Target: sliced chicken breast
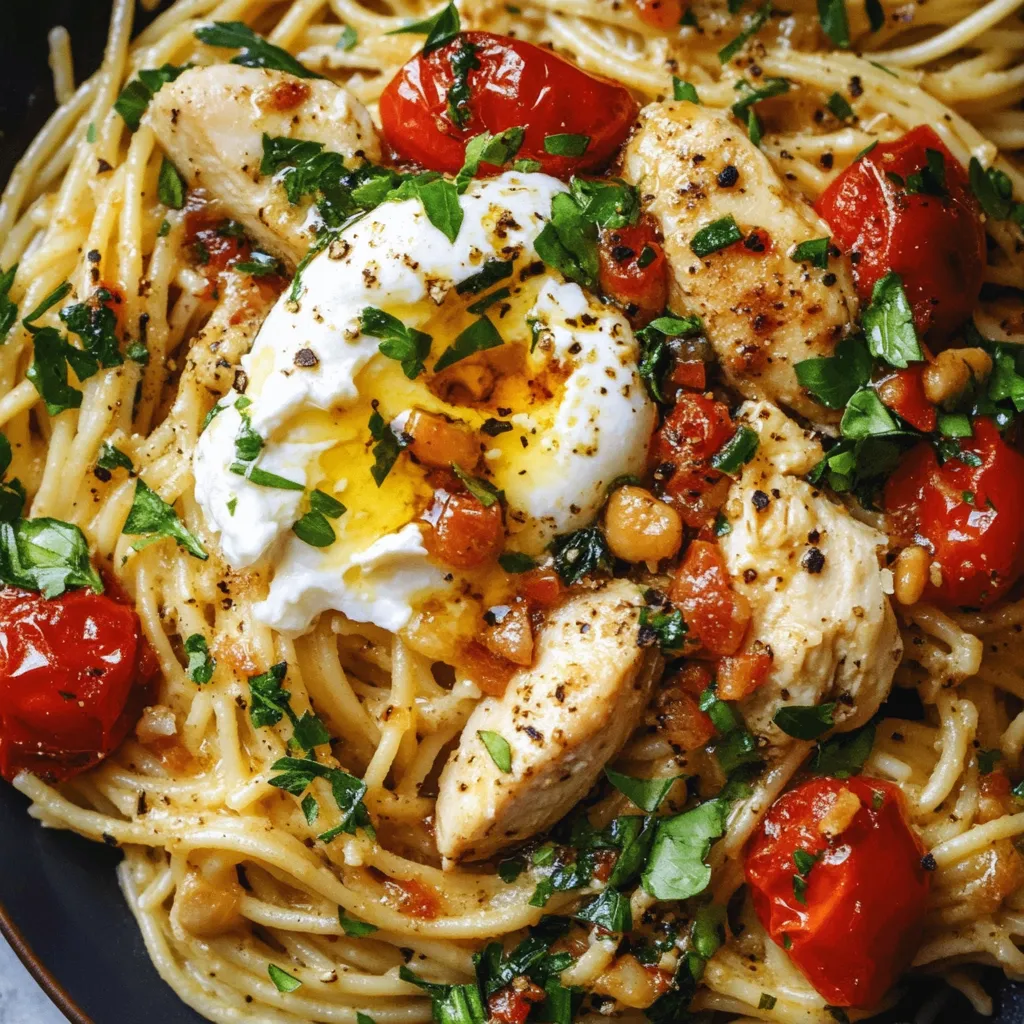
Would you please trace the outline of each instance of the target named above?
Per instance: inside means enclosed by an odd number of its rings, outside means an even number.
[[[723,511],[732,529],[719,540],[734,588],[748,599],[753,613],[743,651],[770,649],[774,661],[766,682],[738,705],[751,730],[775,743],[787,742],[787,737],[771,720],[784,705],[815,705],[835,701],[834,722],[839,730],[853,729],[868,721],[888,694],[903,647],[888,596],[891,576],[880,567],[880,555],[888,543],[884,534],[857,520],[844,507],[801,478],[821,459],[823,450],[815,439],[776,407],[766,402],[747,402],[739,415],[760,437],[758,451],[731,489]]]
[[[273,175],[260,175],[264,135],[322,142],[328,150],[341,154],[349,167],[380,159],[380,145],[368,111],[344,88],[328,81],[299,79],[280,72],[223,64],[191,69],[156,93],[145,118],[173,163],[192,187],[201,187],[221,202],[228,213],[243,224],[254,239],[295,266],[308,249],[312,236],[308,220],[309,200],[293,206]]]
[[[848,258],[831,256],[826,270],[790,258],[798,243],[827,237],[831,231],[806,201],[786,186],[765,156],[727,114],[685,101],[650,105],[640,112],[640,127],[624,151],[623,176],[639,188],[646,210],[658,220],[670,269],[670,307],[675,313],[701,315],[708,337],[732,385],[747,398],[771,400],[821,423],[837,420],[838,414],[819,405],[800,387],[792,368],[795,361],[832,354],[835,344],[849,331],[858,307]],[[692,248],[697,232],[731,215],[745,240],[699,257]]]
[[[516,672],[501,699],[487,698],[477,706],[464,728],[460,743],[441,773],[436,811],[436,839],[446,866],[487,857],[503,847],[529,838],[553,825],[583,797],[632,732],[649,697],[659,658],[638,646],[638,619],[643,600],[640,588],[627,581],[611,581],[602,589],[573,596],[553,613],[539,633],[533,667]],[[503,772],[485,748],[480,732],[495,732],[511,747],[511,771]]]

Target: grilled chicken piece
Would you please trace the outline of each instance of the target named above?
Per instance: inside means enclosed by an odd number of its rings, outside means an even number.
[[[679,314],[699,314],[731,384],[748,399],[768,399],[822,423],[837,420],[839,413],[825,409],[802,390],[791,367],[809,357],[830,355],[855,318],[857,303],[848,257],[830,257],[827,271],[793,261],[790,254],[798,243],[829,236],[830,230],[803,199],[789,189],[741,127],[725,114],[686,101],[651,104],[640,113],[640,127],[625,150],[622,176],[639,187],[645,207],[659,223],[670,268],[670,309]],[[698,231],[731,214],[745,240],[699,258],[690,247]]]
[[[575,595],[554,611],[538,635],[534,666],[515,673],[501,699],[487,698],[477,706],[464,728],[459,746],[441,773],[436,811],[436,839],[446,866],[487,857],[503,847],[548,829],[581,799],[632,732],[649,697],[659,659],[638,646],[638,620],[643,601],[639,587],[627,581],[611,581],[601,590]],[[478,735],[482,730],[498,733],[511,745],[511,772],[503,773],[494,762]]]
[[[329,81],[299,79],[280,72],[223,64],[191,69],[156,93],[145,118],[174,164],[191,186],[206,189],[262,245],[284,258],[294,267],[307,251],[313,235],[307,220],[309,198],[293,206],[273,175],[260,175],[264,135],[324,142],[327,150],[341,154],[349,167],[380,159],[379,140],[367,110],[345,89]]]
[[[783,705],[813,705],[835,701],[835,726],[843,731],[865,724],[886,697],[902,653],[902,644],[878,559],[888,540],[882,533],[852,517],[847,509],[801,479],[822,457],[820,444],[772,404],[745,402],[739,418],[759,433],[760,441],[756,455],[733,485],[723,511],[732,529],[719,540],[734,588],[748,599],[753,614],[742,651],[770,648],[774,660],[767,681],[738,705],[750,729],[776,743],[788,742],[787,737],[771,720]]]

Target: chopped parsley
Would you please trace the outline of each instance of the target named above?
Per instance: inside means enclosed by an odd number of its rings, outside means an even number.
[[[378,349],[382,354],[399,362],[406,377],[413,381],[425,368],[425,360],[429,354],[432,340],[429,334],[407,326],[394,316],[374,307],[365,307],[360,315],[360,328],[365,335],[381,339]]]
[[[850,45],[850,33],[846,7],[846,0],[817,0],[818,15],[822,30],[835,46],[841,49],[848,49]]]
[[[584,155],[589,147],[591,139],[587,135],[568,133],[546,135],[543,142],[544,151],[551,155],[567,157],[579,157]]]
[[[863,339],[859,336],[844,338],[837,344],[834,355],[830,357],[818,357],[796,362],[794,368],[798,381],[818,401],[830,409],[841,409],[845,407],[853,394],[869,382],[872,368],[871,356]]]
[[[606,767],[604,771],[609,782],[635,805],[650,814],[656,811],[674,784],[685,776],[676,776],[648,779],[635,778]]]
[[[54,598],[72,588],[88,587],[96,593],[102,593],[104,589],[102,581],[91,562],[88,543],[83,533],[77,526],[52,518],[44,517],[0,522],[0,581],[8,585],[42,593],[47,599]]]
[[[459,334],[451,345],[443,351],[432,369],[436,373],[478,352],[497,347],[503,344],[503,340],[495,327],[488,317],[482,316]]]
[[[768,20],[772,12],[772,0],[767,0],[750,19],[744,29],[737,36],[717,52],[721,64],[727,64],[746,44],[752,38],[758,33]]]
[[[875,735],[875,723],[869,723],[860,729],[850,732],[837,734],[817,746],[811,764],[811,770],[817,774],[842,779],[858,774],[862,768],[873,747]]]
[[[544,263],[563,274],[568,279],[591,289],[596,288],[598,276],[597,225],[585,216],[572,194],[558,193],[552,200],[551,217],[534,241],[534,248]]]
[[[673,93],[673,99],[679,101],[688,101],[696,104],[700,104],[699,96],[694,85],[673,75],[672,77]]]
[[[158,197],[160,202],[172,209],[179,210],[183,208],[185,200],[185,182],[175,166],[171,161],[164,157],[161,163],[158,176]]]
[[[827,269],[831,242],[829,237],[804,241],[796,245],[790,255],[791,260],[799,263],[806,262],[819,269]]]
[[[242,51],[231,59],[231,63],[252,68],[263,68],[282,71],[300,78],[319,79],[323,76],[307,68],[285,50],[269,42],[242,22],[214,22],[214,24],[195,29],[194,36],[206,45],[228,49],[237,49]]]
[[[490,730],[480,730],[477,734],[497,768],[504,773],[510,773],[512,769],[512,753],[508,741],[498,733]]]
[[[338,915],[339,923],[346,935],[354,937],[364,937],[374,933],[378,930],[377,926],[347,916],[343,908],[339,908]]]
[[[294,991],[300,987],[302,983],[301,981],[274,964],[268,964],[268,974],[278,991],[286,994]]]
[[[427,54],[445,45],[457,36],[461,29],[459,14],[453,2],[449,4],[433,17],[412,23],[391,31],[386,34],[425,34],[426,38],[422,52]]]
[[[107,442],[102,442],[96,464],[100,468],[111,472],[122,467],[131,473],[134,468],[131,458],[119,449]]]
[[[342,833],[354,835],[360,827],[373,837],[374,832],[368,811],[363,801],[367,788],[364,782],[342,769],[329,767],[309,757],[304,758],[284,757],[274,763],[271,769],[282,773],[269,779],[269,784],[297,797],[302,795],[316,778],[324,779],[329,785],[337,808],[341,815],[340,823],[316,837],[327,844]]]
[[[374,443],[372,451],[375,461],[371,474],[378,488],[383,484],[399,455],[412,441],[406,433],[396,434],[375,408],[369,420],[369,429]]]
[[[457,129],[465,128],[472,114],[469,106],[471,95],[468,79],[470,71],[479,69],[481,65],[477,55],[477,46],[462,38],[458,46],[451,51],[450,64],[453,75],[453,81],[447,92],[447,110],[448,118]]]
[[[168,504],[139,477],[136,481],[133,503],[122,529],[122,534],[144,538],[133,543],[131,550],[137,551],[163,538],[171,538],[192,556],[205,561],[209,556],[199,541],[181,522],[172,505]]]
[[[166,63],[158,69],[141,69],[136,77],[128,82],[115,101],[114,108],[132,132],[139,128],[141,119],[153,97],[164,85],[175,80],[193,65],[176,66]],[[94,137],[91,141],[95,141],[95,127],[91,125]]]
[[[554,568],[566,585],[572,585],[583,578],[600,570],[609,570],[612,562],[611,555],[602,531],[596,526],[582,528],[569,534],[557,536],[553,542],[554,556]]]
[[[727,247],[741,240],[743,236],[732,215],[730,214],[707,225],[696,232],[691,241],[690,246],[695,255],[702,258]]]
[[[729,475],[736,475],[746,463],[753,458],[759,445],[759,435],[754,429],[745,424],[741,424],[731,438],[717,451],[711,456],[709,463],[712,468]]]
[[[10,290],[13,285],[18,269],[18,264],[13,264],[6,272],[0,267],[0,344],[6,343],[8,334],[18,318],[18,307],[10,297]]]
[[[705,890],[711,879],[711,868],[705,863],[712,841],[724,833],[728,804],[721,800],[709,800],[694,809],[673,817],[658,819],[650,855],[642,876],[644,890],[657,899],[668,900],[687,899]]]
[[[191,680],[199,685],[203,685],[211,681],[216,662],[210,655],[207,642],[203,634],[195,633],[187,637],[184,641],[184,650],[188,657],[186,672]]]

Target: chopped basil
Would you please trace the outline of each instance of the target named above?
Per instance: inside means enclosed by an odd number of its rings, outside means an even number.
[[[718,58],[722,64],[728,63],[764,25],[772,13],[772,0],[767,0],[749,20],[742,32],[718,51]]]
[[[798,903],[806,905],[806,893],[808,885],[807,880],[799,875],[792,875],[792,885],[794,897]]]
[[[510,297],[512,291],[507,287],[503,287],[487,295],[466,307],[468,312],[475,315],[482,315],[493,305]]]
[[[869,20],[870,28],[872,32],[877,32],[884,26],[886,17],[884,8],[879,0],[865,0],[865,10]]]
[[[160,202],[172,209],[179,210],[183,208],[185,200],[185,182],[172,162],[165,157],[161,161],[158,177],[158,197]]]
[[[825,237],[820,239],[807,240],[796,245],[790,255],[791,260],[798,263],[807,262],[819,269],[827,269],[831,242],[830,238]]]
[[[300,78],[319,79],[323,76],[307,68],[285,50],[269,42],[242,22],[232,21],[215,23],[195,30],[194,34],[197,39],[210,46],[228,49],[240,49],[240,53],[231,58],[231,63],[252,68],[263,68],[282,71]]]
[[[847,50],[850,46],[850,33],[845,0],[818,0],[817,4],[820,23],[823,31],[836,47]]]
[[[948,197],[944,156],[940,151],[930,148],[926,148],[926,165],[910,174],[906,178],[905,186],[908,194],[925,194],[940,197]]]
[[[614,787],[638,807],[649,813],[656,811],[674,784],[685,776],[681,775],[677,776],[648,779],[635,778],[605,767],[605,775]]]
[[[323,514],[315,510],[310,510],[292,525],[292,529],[298,538],[308,545],[320,548],[327,547],[334,543],[336,536],[333,526]]]
[[[489,1019],[489,1014],[480,993],[477,983],[465,984],[438,984],[425,981],[403,964],[399,969],[399,975],[402,980],[412,983],[427,991],[431,997],[433,1020],[438,1024],[485,1024]]]
[[[869,723],[862,728],[852,732],[837,734],[817,746],[811,764],[811,769],[817,774],[843,779],[847,778],[860,772],[873,747],[875,735],[875,724]]]
[[[148,365],[150,357],[148,349],[144,343],[140,342],[132,342],[126,347],[125,352],[126,358],[143,366]]]
[[[843,95],[838,92],[833,92],[827,101],[826,105],[836,118],[842,121],[852,120],[855,116],[852,107]]]
[[[319,816],[319,805],[316,799],[309,793],[301,802],[300,806],[307,824],[311,826],[315,823]]]
[[[682,649],[688,628],[679,609],[668,607],[656,609],[646,606],[640,610],[639,623],[638,644],[643,647],[650,646],[657,642],[664,653],[670,654]]]
[[[294,991],[300,987],[302,983],[300,980],[289,974],[275,964],[268,964],[268,974],[278,991],[286,994]]]
[[[336,48],[347,52],[352,50],[358,44],[358,35],[354,28],[349,25],[345,25],[335,45]]]
[[[983,775],[990,774],[994,769],[996,762],[1002,759],[1003,755],[1001,750],[997,749],[990,749],[986,750],[979,750],[976,755],[979,771]]]
[[[726,536],[732,532],[732,525],[721,510],[716,515],[712,528],[713,532],[716,537]]]
[[[255,277],[262,277],[276,275],[283,275],[284,271],[282,262],[277,258],[265,252],[254,250],[250,253],[249,259],[235,263],[231,269]]]
[[[433,17],[409,24],[389,32],[386,34],[423,34],[427,35],[422,52],[427,54],[443,46],[457,36],[461,29],[459,14],[454,3],[450,3]]]
[[[673,99],[679,101],[688,101],[696,104],[700,103],[697,91],[694,85],[673,75],[672,77],[673,93]]]
[[[621,179],[615,178],[596,180],[574,177],[570,180],[570,189],[582,216],[599,226],[608,229],[617,229],[633,225],[638,221],[641,210],[638,190]]]
[[[590,144],[591,139],[588,135],[566,133],[545,136],[543,144],[545,152],[552,155],[567,157],[579,157],[585,154]]]
[[[529,571],[536,567],[536,561],[525,553],[511,551],[503,552],[498,558],[499,564],[504,571],[511,574],[521,574]]]
[[[68,382],[68,366],[70,362],[77,372],[80,367],[87,378],[96,370],[95,362],[79,350],[70,345],[59,332],[51,328],[43,328],[33,334],[33,360],[25,375],[33,384],[43,401],[50,416],[55,416],[68,409],[76,409],[81,406],[82,393]]]
[[[123,452],[108,442],[102,442],[96,464],[99,468],[111,471],[122,468],[132,473],[134,468],[131,458]]]
[[[656,251],[650,245],[644,245],[641,251],[637,258],[636,264],[638,268],[643,269],[653,263],[657,255]]]
[[[166,63],[157,69],[141,69],[137,77],[128,82],[115,101],[114,108],[132,132],[136,131],[141,123],[141,119],[153,97],[164,85],[175,80],[193,65],[176,66]]]
[[[10,297],[10,290],[14,282],[18,269],[18,264],[14,264],[6,271],[0,270],[0,344],[5,343],[8,335],[18,317],[18,307]]]
[[[378,930],[377,926],[347,916],[343,908],[339,908],[338,914],[339,922],[346,935],[354,937],[364,937],[374,933]]]
[[[487,750],[492,760],[499,770],[504,773],[510,773],[512,769],[512,753],[508,741],[498,733],[490,730],[479,730],[477,735]]]
[[[464,164],[454,180],[458,193],[464,192],[472,179],[478,173],[481,162],[499,168],[512,160],[521,147],[525,134],[525,128],[513,126],[496,135],[486,132],[474,136],[466,145]],[[529,161],[534,165],[528,170],[538,170],[540,166],[536,161]],[[517,170],[524,170],[516,165]]]
[[[745,424],[741,424],[731,438],[717,451],[711,456],[709,463],[711,467],[729,475],[736,475],[742,467],[753,458],[759,445],[759,435],[754,429]]]
[[[382,485],[391,470],[401,451],[408,447],[411,440],[406,434],[396,434],[379,413],[375,408],[368,423],[372,439],[376,442],[371,449],[376,463],[371,468],[371,474],[378,488]]]
[[[611,566],[611,555],[603,534],[598,527],[594,526],[580,529],[572,533],[556,537],[554,543],[554,568],[566,585],[572,585],[584,577],[600,570],[608,570]]]
[[[629,898],[610,887],[578,909],[573,916],[577,919],[589,922],[610,932],[620,934],[632,929],[632,918]]]
[[[732,215],[730,214],[707,225],[696,232],[691,241],[690,246],[695,255],[702,258],[731,245],[741,240],[743,236]]]
[[[759,147],[762,140],[763,135],[761,123],[753,107],[749,107],[747,111],[747,128],[748,136],[751,142],[755,147]]]
[[[451,52],[450,63],[453,74],[453,81],[447,92],[447,111],[449,119],[455,127],[461,129],[465,127],[471,116],[469,104],[471,93],[468,82],[469,71],[480,69],[481,65],[477,53],[478,47],[463,38],[458,47]]]
[[[409,198],[414,196],[420,199],[428,220],[452,242],[457,238],[464,216],[459,200],[455,183],[441,177],[431,178],[428,174],[416,177],[408,179],[396,190],[393,198]]]
[[[70,305],[60,311],[60,318],[67,328],[81,340],[84,353],[99,366],[106,368],[122,365],[123,361],[117,337],[117,319],[114,312],[107,303],[112,297],[106,289],[99,289],[89,302]],[[69,359],[78,374],[79,370],[78,362],[85,358],[80,353],[77,357],[69,354]]]
[[[159,539],[167,537],[173,539],[192,556],[204,561],[209,557],[197,538],[182,524],[172,505],[163,501],[157,493],[148,487],[140,477],[136,481],[133,503],[122,530],[122,534],[147,538],[132,545],[135,551]]]
[[[533,173],[541,170],[542,164],[536,160],[527,158],[523,158],[514,161],[513,166],[514,170],[524,173]]]
[[[210,655],[207,642],[203,634],[195,633],[187,637],[184,642],[184,649],[188,657],[186,672],[191,680],[199,685],[203,685],[211,681],[216,662]]]
[[[300,491],[304,490],[304,486],[299,482],[281,476],[258,467],[255,463],[237,461],[230,464],[229,468],[230,472],[243,477],[250,482],[255,485],[276,489]]]
[[[521,874],[526,866],[522,859],[517,857],[510,857],[499,862],[497,868],[497,872],[500,878],[507,884],[514,882]]]
[[[739,118],[743,117],[748,108],[764,100],[787,93],[790,88],[790,83],[787,79],[779,77],[770,77],[762,80],[756,88],[745,79],[741,79],[735,84],[734,89],[741,93],[740,97],[731,107],[733,114]]]
[[[710,959],[725,942],[726,907],[721,904],[712,903],[699,908],[695,916],[691,929],[691,940],[694,950],[704,959]]]
[[[843,437],[855,440],[877,435],[897,433],[899,429],[897,422],[873,389],[865,387],[855,392],[848,402],[840,424],[840,430]]]
[[[559,193],[553,197],[551,218],[534,240],[534,248],[545,264],[559,271],[568,279],[591,289],[596,286],[598,276],[597,229],[595,223],[585,216],[571,194]]]
[[[33,519],[19,519],[14,522],[0,522],[0,581],[8,585],[41,592],[48,599],[58,596],[71,588],[88,587],[98,594],[104,591],[103,582],[91,563],[88,542],[78,526],[52,518],[44,517]]]
[[[456,291],[458,295],[469,294],[477,294],[494,284],[511,276],[514,268],[514,259],[504,260],[491,258],[486,260],[481,270],[456,284]]]
[[[399,362],[406,377],[413,381],[425,368],[424,360],[429,356],[432,339],[429,334],[406,326],[402,321],[390,314],[374,307],[365,307],[360,315],[360,328],[365,335],[381,339],[379,350],[382,354]]]
[[[776,713],[773,719],[774,724],[791,737],[803,740],[816,739],[834,726],[834,712],[837,705],[833,702],[813,706],[792,705],[781,707]]]
[[[969,163],[968,171],[971,188],[982,209],[989,218],[996,220],[1004,220],[1009,218],[1013,207],[1012,196],[1012,182],[1006,174],[995,167],[984,169],[977,158],[972,156]]]
[[[656,318],[644,328],[634,333],[641,346],[641,357],[638,367],[638,372],[652,398],[662,403],[665,399],[661,382],[669,361],[670,351],[666,342],[666,337],[677,337],[699,333],[704,328],[701,320],[696,317],[679,318],[670,313]]]
[[[937,430],[943,437],[958,438],[964,438],[973,436],[973,430],[969,416],[964,413],[951,413],[939,412],[937,419]]]
[[[799,848],[793,851],[793,861],[799,875],[806,878],[819,859],[820,855],[811,854],[805,850]]]
[[[453,472],[469,491],[485,508],[489,508],[501,500],[503,494],[487,481],[470,475],[457,464],[452,462],[451,467]]]
[[[711,869],[705,862],[713,840],[724,834],[728,805],[722,800],[709,800],[692,810],[676,816],[659,820],[657,826],[649,859],[643,873],[642,882],[644,889],[657,899],[670,900],[687,899],[705,890],[711,879]]]
[[[799,383],[810,392],[815,399],[830,409],[843,409],[854,393],[867,384],[870,379],[872,364],[871,356],[862,337],[847,337],[839,342],[832,357],[818,357],[801,361],[793,365]]]
[[[444,350],[433,367],[433,372],[437,373],[456,363],[478,352],[497,347],[503,344],[503,340],[491,321],[484,315],[461,332],[450,346]]]
[[[1024,376],[1018,372],[1015,353],[1005,347],[1000,346],[993,351],[993,368],[988,381],[988,396],[994,403],[1009,399],[1017,411],[1024,411]]]
[[[364,782],[342,769],[329,767],[309,757],[302,758],[284,757],[273,763],[272,770],[283,773],[269,779],[269,784],[297,796],[301,796],[315,778],[322,778],[328,782],[336,805],[341,815],[340,823],[317,836],[318,840],[328,844],[340,834],[354,835],[360,827],[372,837],[375,833],[368,812],[363,800],[367,788]],[[323,729],[322,723],[307,712],[299,723],[307,719],[317,723]]]
[[[64,281],[46,296],[41,301],[33,310],[22,319],[23,326],[33,333],[42,330],[34,325],[50,308],[56,305],[73,289],[69,282]]]
[[[758,1004],[758,1009],[763,1009],[770,1010],[774,1009],[777,1002],[777,996],[762,992]]]

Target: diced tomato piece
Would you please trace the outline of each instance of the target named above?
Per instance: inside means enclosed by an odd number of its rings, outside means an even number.
[[[268,108],[277,112],[286,112],[297,107],[311,96],[311,89],[309,85],[296,79],[288,78],[277,83],[270,92]]]
[[[788,950],[788,956],[830,1006],[874,1008],[910,964],[922,936],[931,876],[922,865],[923,846],[909,825],[902,795],[895,784],[863,776],[844,780],[816,777],[780,797],[770,808],[751,841],[746,855],[745,872],[757,915],[774,942]],[[847,799],[851,793],[861,805],[838,835],[831,839],[820,826],[840,798]],[[799,850],[814,860],[810,869],[793,859]]]
[[[673,681],[684,691],[697,698],[712,685],[712,675],[706,666],[692,661],[687,663],[673,676]]]
[[[530,666],[533,660],[534,642],[532,623],[528,607],[524,601],[513,604],[505,611],[500,620],[488,621],[482,633],[483,644],[495,655],[520,666]]]
[[[734,434],[734,425],[725,404],[699,394],[683,393],[654,435],[650,456],[665,499],[676,507],[687,525],[698,528],[711,518],[724,501],[729,482],[721,473],[710,467],[709,460]]]
[[[552,569],[537,568],[529,571],[519,576],[518,592],[530,605],[540,608],[548,608],[558,603],[565,595],[566,589],[557,572]]]
[[[681,0],[634,0],[638,14],[642,21],[654,28],[667,32],[678,28],[684,14],[684,8]]]
[[[531,983],[525,976],[521,976],[489,997],[488,1008],[491,1022],[500,1022],[500,1024],[524,1024],[533,1005],[544,1000],[546,996],[545,990]]]
[[[599,247],[599,281],[602,291],[624,307],[634,326],[642,327],[665,311],[668,295],[668,265],[653,222],[647,217],[635,225],[602,232]]]
[[[474,640],[469,642],[463,650],[461,661],[466,671],[483,693],[490,696],[501,697],[504,693],[509,681],[517,669],[515,664],[493,653],[485,646]]]
[[[917,332],[945,339],[971,315],[980,293],[986,260],[985,232],[965,171],[930,127],[922,124],[892,143],[879,144],[840,174],[820,198],[816,208],[833,230],[832,242],[842,251],[851,254],[855,284],[862,302],[869,302],[875,283],[889,272],[899,273],[913,311]],[[928,150],[940,154],[944,169],[943,196],[907,189],[908,182],[928,166]]]
[[[670,590],[670,599],[681,610],[691,638],[698,639],[708,653],[716,655],[728,655],[736,652],[743,640],[751,614],[747,599],[733,590],[727,569],[718,544],[695,539],[688,548],[683,562],[678,569]]]
[[[722,700],[739,700],[749,695],[765,682],[772,666],[772,658],[769,654],[761,652],[750,652],[721,658],[717,666],[716,686],[717,694]]]
[[[701,748],[714,737],[716,730],[709,716],[700,709],[698,701],[684,686],[689,685],[673,679],[664,684],[655,703],[656,721],[670,743],[683,750],[695,750]]]
[[[706,364],[700,360],[676,360],[669,375],[669,381],[676,386],[698,390],[703,390],[706,386]]]
[[[539,161],[543,172],[559,177],[602,168],[609,163],[630,130],[639,106],[627,89],[617,83],[594,77],[546,49],[511,37],[476,31],[466,32],[428,54],[417,54],[398,71],[381,95],[379,109],[384,138],[397,157],[436,171],[455,173],[464,165],[466,142],[486,130],[495,135],[511,127],[524,127],[525,135],[517,157]],[[450,92],[467,47],[474,48],[466,79],[468,98],[455,117]],[[580,136],[589,140],[578,156],[550,151],[544,140],[559,135]],[[552,151],[565,147],[549,144]]]
[[[885,487],[884,505],[891,514],[895,533],[920,544],[931,552],[942,578],[938,585],[929,577],[923,599],[945,606],[987,607],[1004,595],[1024,572],[1024,456],[1005,442],[992,422],[983,417],[973,421],[974,437],[961,440],[961,448],[967,458],[980,460],[980,465],[970,466],[954,456],[940,465],[933,445],[923,442],[908,451]]]
[[[895,412],[914,427],[924,432],[935,431],[937,420],[937,408],[926,398],[923,381],[926,363],[918,363],[896,371],[879,381],[877,386],[878,394],[884,404]]]
[[[477,568],[497,558],[503,548],[505,536],[502,510],[499,501],[486,506],[472,493],[444,494],[441,508],[426,534],[424,542],[429,553],[443,564],[458,569],[470,569]]]
[[[71,591],[49,600],[36,593],[8,587],[0,590],[0,775],[9,780],[24,768],[51,782],[64,780],[97,764],[117,747],[137,721],[145,705],[152,702],[159,663],[143,635],[137,614],[129,604],[86,590]]]
[[[440,899],[433,888],[413,879],[393,879],[389,878],[384,880],[384,887],[390,902],[396,906],[400,913],[419,919],[432,920],[438,916],[440,909]]]

